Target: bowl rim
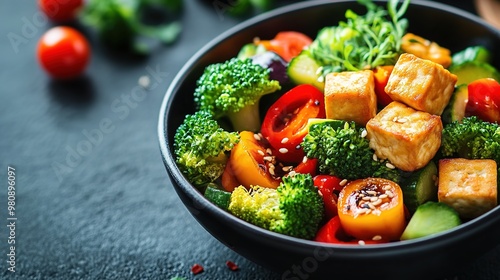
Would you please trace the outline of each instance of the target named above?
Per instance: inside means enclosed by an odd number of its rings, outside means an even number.
[[[247,234],[266,236],[270,240],[280,240],[284,246],[304,246],[310,249],[321,247],[335,249],[337,253],[358,251],[366,254],[356,254],[356,257],[372,258],[375,254],[380,255],[391,254],[395,249],[400,253],[405,251],[410,252],[417,250],[425,250],[426,247],[435,249],[437,244],[444,246],[455,243],[470,237],[500,221],[500,205],[477,218],[463,223],[455,228],[430,236],[409,240],[363,246],[348,244],[337,244],[325,243],[293,237],[269,231],[249,223],[238,218],[211,203],[193,186],[186,180],[177,166],[174,157],[169,148],[167,116],[177,90],[193,69],[197,61],[223,41],[241,31],[283,14],[325,5],[336,5],[344,3],[357,3],[357,0],[341,0],[333,2],[326,0],[312,0],[289,4],[250,18],[228,29],[211,40],[195,53],[182,67],[171,82],[165,94],[161,104],[157,129],[159,144],[163,162],[171,178],[178,186],[200,209],[207,210],[217,219],[223,222],[227,222],[240,229]],[[484,27],[500,38],[500,31],[495,28],[478,16],[471,13],[443,3],[425,0],[412,0],[410,6],[434,9],[461,17]],[[374,3],[386,3],[387,1],[375,0]]]

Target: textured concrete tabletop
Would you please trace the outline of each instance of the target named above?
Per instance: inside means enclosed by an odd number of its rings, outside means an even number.
[[[35,49],[38,39],[52,24],[41,18],[34,1],[16,1],[0,0],[0,188],[0,279],[169,279],[179,276],[189,279],[280,279],[282,275],[264,269],[246,260],[217,241],[198,224],[182,204],[171,185],[160,156],[156,131],[160,104],[167,87],[182,65],[201,47],[217,35],[241,21],[216,12],[210,1],[187,0],[181,16],[183,31],[181,37],[172,45],[159,48],[149,57],[136,59],[104,50],[96,39],[92,41],[93,51],[92,61],[83,78],[73,83],[52,82],[36,64]],[[457,275],[456,279],[500,279],[500,247],[496,247]],[[9,236],[7,206],[7,169],[15,168],[16,191],[15,272],[8,272]],[[146,95],[133,96],[141,76],[148,76],[151,83]],[[195,262],[204,266],[204,272],[194,276],[189,269]],[[238,265],[240,270],[232,271],[226,266],[228,259]],[[23,39],[13,44],[8,34],[16,34]]]

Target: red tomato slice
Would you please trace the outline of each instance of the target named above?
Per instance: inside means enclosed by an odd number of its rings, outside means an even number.
[[[275,156],[281,161],[287,163],[297,163],[301,162],[305,154],[300,144],[308,131],[307,126],[309,118],[325,118],[324,94],[312,85],[304,84],[295,87],[280,97],[268,110],[262,124],[261,132],[264,137],[276,151]]]
[[[334,176],[328,175],[318,175],[314,177],[314,185],[318,187],[323,199],[325,210],[325,218],[330,219],[337,215],[338,212],[337,207],[338,194],[342,188],[341,183],[342,179]]]
[[[379,66],[374,69],[373,70],[374,74],[375,90],[378,105],[384,107],[386,106],[393,101],[391,97],[385,92],[385,88],[389,79],[389,77],[394,67],[394,66],[390,65],[388,66]]]
[[[63,0],[65,1],[57,0],[38,0],[38,4],[40,8],[49,19],[56,22],[65,22],[70,21],[75,19],[79,11],[83,6],[83,0]]]
[[[468,100],[465,111],[465,116],[476,116],[483,121],[492,122],[500,122],[500,84],[496,80],[489,78],[484,78],[471,82],[468,86]]]
[[[286,61],[289,62],[293,58],[299,54],[304,48],[312,43],[312,39],[308,36],[300,32],[292,31],[283,31],[278,33],[272,40],[257,41],[257,44],[263,45],[267,50],[276,52],[279,55]]]
[[[73,78],[80,75],[85,69],[90,59],[91,52],[89,43],[81,33],[75,29],[70,27],[60,26],[62,27],[54,27],[48,30],[40,39],[37,49],[37,54],[38,60],[41,65],[52,77],[60,79],[66,79]]]

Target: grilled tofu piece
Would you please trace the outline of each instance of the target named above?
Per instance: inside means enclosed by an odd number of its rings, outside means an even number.
[[[400,102],[393,101],[383,109],[372,119],[366,124],[367,136],[370,141],[370,147],[375,150],[376,156],[381,159],[387,159],[396,167],[405,171],[413,171],[423,167],[436,155],[441,143],[441,135],[443,127],[442,122],[440,117],[426,112],[418,111]]]
[[[463,219],[472,219],[494,208],[497,204],[497,166],[495,161],[490,159],[475,159],[475,160],[459,158],[443,159],[439,160],[438,199],[439,201],[447,204],[456,210]]]
[[[443,111],[450,99],[457,81],[457,76],[451,73],[440,64],[424,59],[419,58],[413,54],[403,53],[399,58],[388,80],[385,90],[392,99],[406,104],[414,109],[427,112],[434,115],[441,115]]]
[[[360,125],[366,125],[367,121],[375,116],[377,111],[377,105],[376,96],[374,88],[374,78],[373,71],[369,70],[361,71],[350,71],[328,74],[325,78],[325,90],[324,88],[326,118],[348,121],[353,121]]]

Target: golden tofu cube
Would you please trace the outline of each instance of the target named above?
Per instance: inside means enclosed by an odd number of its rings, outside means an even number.
[[[365,125],[369,119],[373,118],[376,114],[377,108],[376,94],[374,88],[374,75],[372,70],[364,70],[362,71],[348,71],[328,74],[325,78],[325,90],[324,88],[326,118],[348,121],[353,121],[360,125]]]
[[[456,210],[462,218],[469,219],[475,218],[492,209],[497,205],[497,165],[495,161],[490,159],[475,159],[475,160],[459,158],[443,159],[439,161],[438,200],[450,206]]]
[[[399,101],[417,110],[424,111],[436,115],[441,115],[450,99],[457,81],[457,76],[451,73],[440,64],[424,59],[419,58],[413,54],[403,53],[399,58],[392,71],[385,89],[386,93],[395,101]]]
[[[423,167],[433,158],[439,149],[441,142],[441,136],[443,127],[442,122],[440,117],[429,113],[416,110],[400,102],[393,101],[383,109],[372,119],[366,124],[367,136],[370,142],[370,147],[375,150],[376,156],[381,159],[387,159],[396,167],[405,171],[413,171]]]

